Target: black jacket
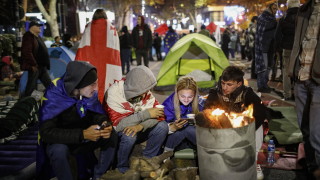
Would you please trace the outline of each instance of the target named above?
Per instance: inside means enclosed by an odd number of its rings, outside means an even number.
[[[108,116],[100,114],[94,112],[88,111],[85,117],[81,118],[80,117],[76,109],[76,105],[74,105],[64,111],[54,118],[45,121],[40,127],[40,132],[41,138],[44,142],[49,143],[70,144],[68,145],[76,144],[80,144],[84,139],[83,135],[83,131],[92,125],[101,125],[102,122],[108,120]]]
[[[124,34],[119,37],[120,43],[120,49],[131,49],[132,47],[132,39],[131,34],[129,34],[128,32]]]
[[[147,24],[143,24],[143,49],[147,50],[151,48],[152,48],[152,34],[150,29]],[[138,24],[137,27],[136,25],[132,31],[132,37],[133,43],[133,47],[137,49],[139,48],[139,30],[140,26]]]
[[[294,42],[295,26],[296,17],[298,12],[298,7],[293,7],[295,8],[290,8],[287,10],[287,14],[279,20],[276,31],[275,37],[276,45],[283,49],[292,50],[293,44]]]
[[[227,112],[236,112],[238,113],[244,111],[244,108],[248,107],[251,104],[253,104],[253,115],[255,119],[255,124],[257,130],[263,123],[266,118],[266,108],[261,102],[261,100],[250,87],[242,86],[241,86],[233,92],[230,96],[230,100],[232,101],[227,103],[222,100],[221,91],[219,87],[211,89],[209,93],[209,95],[205,103],[204,109],[213,108],[219,108],[223,109]],[[240,102],[234,103],[236,98],[242,92],[243,92],[242,97]]]
[[[69,107],[64,107],[63,101],[59,104],[61,102],[52,101],[52,103],[47,103],[52,99],[55,97],[49,97],[46,92],[44,97],[49,98],[43,104],[40,110],[41,111],[40,122],[40,132],[41,138],[44,142],[48,143],[69,144],[80,144],[84,139],[83,135],[83,131],[92,125],[100,125],[104,121],[110,121],[107,115],[94,112],[88,109],[86,114],[82,119],[77,110],[76,104],[74,104]],[[73,61],[68,64],[63,80],[65,92],[71,98],[79,99],[77,96],[73,96],[72,92],[77,86],[81,81],[86,74],[91,70],[96,68],[90,64],[82,61]],[[52,116],[49,116],[47,120],[44,115],[46,113],[50,113],[52,112]],[[53,84],[46,90],[48,91],[52,88]],[[43,111],[44,109],[51,110],[51,111]],[[61,93],[64,93],[63,89],[61,89]],[[55,114],[55,111],[59,114]]]

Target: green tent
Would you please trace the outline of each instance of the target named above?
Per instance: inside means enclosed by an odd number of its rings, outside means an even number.
[[[228,60],[225,56],[221,48],[217,46],[215,42],[210,38],[204,35],[196,33],[193,33],[185,36],[175,43],[175,45],[171,48],[164,61],[161,67],[157,77],[157,88],[175,85],[179,77],[183,76],[196,70],[200,70],[209,74],[209,78],[211,74],[211,79],[207,81],[197,81],[199,87],[202,88],[212,87],[219,78],[222,72],[229,64]]]

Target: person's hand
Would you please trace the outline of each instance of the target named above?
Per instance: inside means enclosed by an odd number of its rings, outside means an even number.
[[[38,70],[39,69],[35,66],[33,66],[31,67],[33,72],[37,72]]]
[[[124,127],[123,133],[128,136],[132,135],[131,136],[133,137],[139,132],[143,130],[143,126],[141,124],[137,124],[139,125],[129,126],[125,128]]]
[[[83,133],[84,139],[92,141],[96,141],[100,138],[101,134],[99,128],[98,130],[99,126],[97,125],[93,125],[88,128],[84,130],[83,129]]]
[[[155,118],[164,117],[164,109],[162,108],[149,108],[148,111],[150,115],[151,118]]]
[[[181,120],[179,119],[177,120],[171,124],[169,125],[170,131],[174,132],[182,128],[183,127],[185,127],[183,126],[189,122],[186,120]]]
[[[107,138],[106,139],[110,137],[112,131],[112,127],[110,124],[110,126],[103,128],[105,129],[100,130],[101,135],[99,135],[103,138]]]

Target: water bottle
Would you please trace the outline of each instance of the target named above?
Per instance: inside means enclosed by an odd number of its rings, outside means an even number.
[[[268,154],[267,161],[269,166],[272,166],[275,162],[275,145],[273,140],[269,140],[268,147]]]

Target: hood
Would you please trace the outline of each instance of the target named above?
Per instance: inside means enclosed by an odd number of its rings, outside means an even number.
[[[124,86],[125,96],[127,100],[140,95],[144,93],[152,88],[157,84],[156,79],[153,74],[151,70],[148,67],[140,65],[133,69],[128,72],[130,73],[127,73],[125,83],[124,81]]]
[[[92,69],[96,69],[94,66],[84,61],[72,61],[68,63],[66,70],[66,72],[63,79],[64,80],[65,88],[68,94],[69,95],[70,95],[72,91],[73,91],[83,78],[86,74],[86,73]]]

